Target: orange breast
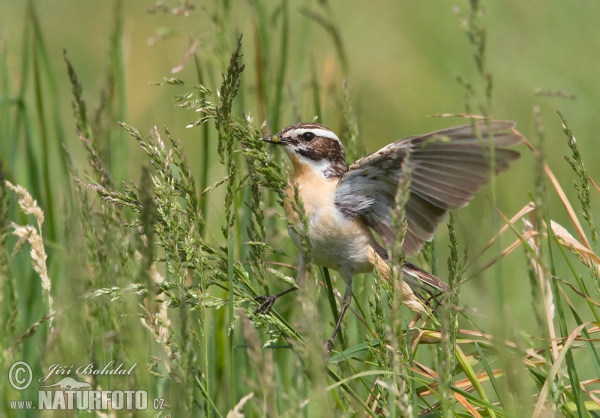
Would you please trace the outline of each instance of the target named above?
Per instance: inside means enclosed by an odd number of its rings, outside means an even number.
[[[293,184],[297,187],[309,224],[309,235],[312,248],[312,259],[316,264],[337,270],[344,269],[358,273],[372,270],[373,263],[369,259],[370,237],[366,228],[360,221],[346,218],[337,208],[334,203],[335,193],[338,183],[338,179],[329,180],[308,166],[295,161],[294,168]],[[303,228],[300,217],[294,208],[295,204],[293,187],[289,186],[286,191],[289,201],[283,203],[287,219],[296,225],[299,230]],[[298,238],[291,234],[296,245],[301,250]]]

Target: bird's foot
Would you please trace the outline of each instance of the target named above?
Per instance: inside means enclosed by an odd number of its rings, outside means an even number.
[[[329,354],[331,353],[334,343],[333,339],[329,339],[325,344],[326,353]]]
[[[261,314],[266,315],[269,313],[278,297],[277,295],[268,296],[264,296],[260,295],[260,296],[255,297],[255,300],[260,303],[260,304],[254,312],[255,315]]]

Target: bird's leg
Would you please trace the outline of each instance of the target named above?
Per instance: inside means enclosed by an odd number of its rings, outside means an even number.
[[[307,266],[305,257],[301,253],[299,256],[299,263],[298,272],[295,280],[296,286],[292,287],[281,292],[277,294],[269,296],[263,296],[261,295],[256,297],[255,300],[260,303],[260,304],[254,312],[254,314],[268,314],[275,302],[278,298],[298,289],[302,284],[306,271]]]
[[[334,342],[336,336],[341,326],[343,318],[351,302],[352,290],[352,273],[345,278],[346,286],[342,306],[337,322],[335,326],[332,334],[330,338],[326,343],[326,348],[327,352],[331,352]]]

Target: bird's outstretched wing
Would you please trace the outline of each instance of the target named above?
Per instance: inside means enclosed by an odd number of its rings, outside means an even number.
[[[335,204],[346,216],[359,218],[382,237],[386,244],[391,245],[395,242],[395,233],[391,227],[391,210],[395,205],[395,198],[403,166],[408,160],[411,175],[409,196],[405,207],[408,227],[404,242],[404,250],[408,256],[417,254],[425,241],[429,241],[433,238],[436,227],[443,219],[447,211],[466,206],[471,199],[490,180],[490,141],[492,141],[496,173],[507,170],[510,162],[519,158],[520,153],[505,148],[522,142],[523,138],[514,128],[515,123],[508,121],[490,121],[457,127],[399,140],[355,162],[341,180],[336,191]]]

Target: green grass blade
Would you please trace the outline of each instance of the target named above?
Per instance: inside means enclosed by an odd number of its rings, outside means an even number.
[[[481,398],[485,403],[489,403],[489,399],[483,387],[479,381],[477,374],[469,363],[466,357],[460,347],[456,345],[456,357],[462,369],[473,386]],[[487,408],[489,414],[492,418],[496,417],[494,409]]]
[[[502,392],[498,383],[495,377],[492,369],[489,363],[478,342],[475,342],[475,346],[480,357],[482,363],[485,369],[496,395],[500,401],[500,405],[505,405],[502,397]]]
[[[290,29],[289,19],[288,0],[282,0],[282,9],[281,13],[282,15],[280,43],[280,52],[279,50],[280,59],[278,65],[275,86],[275,96],[273,102],[273,107],[271,117],[272,125],[276,130],[280,125],[280,118],[282,111],[283,94],[284,88],[285,78],[289,57],[290,46],[289,43],[289,27]]]
[[[208,187],[208,179],[210,155],[210,150],[209,146],[210,142],[210,134],[209,125],[206,123],[201,126],[201,133],[200,162],[199,166],[200,172],[198,184],[200,193]],[[205,82],[205,78],[198,54],[194,54],[194,59],[197,78],[199,84],[201,85]],[[205,222],[207,221],[208,213],[207,214],[208,195],[201,193],[199,205],[201,214]],[[206,96],[204,92],[200,92],[198,97],[202,100],[206,100]],[[204,239],[206,236],[204,225],[201,230],[201,234]]]
[[[572,353],[565,345],[559,358],[564,354],[566,361],[569,377],[577,405],[579,405],[578,411],[578,417],[583,418],[585,412],[582,395]],[[556,316],[558,319],[561,335],[564,339],[569,335],[564,310],[563,310],[557,280],[551,280],[550,283],[553,295],[553,299],[556,311]],[[550,259],[550,264],[552,277],[556,277],[556,273],[552,248],[552,244],[555,238],[552,228],[547,228],[548,248]],[[546,210],[546,224],[551,225],[549,210]],[[558,358],[553,365],[551,371],[554,369],[558,362]],[[550,372],[548,376],[554,380],[554,375]],[[539,401],[536,407],[536,412],[540,407]],[[542,392],[548,383],[547,381],[542,390]]]

